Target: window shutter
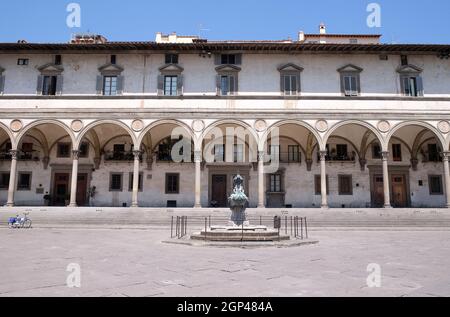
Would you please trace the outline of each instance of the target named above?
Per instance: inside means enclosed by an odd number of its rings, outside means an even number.
[[[178,75],[177,78],[177,96],[182,96],[183,94],[183,75]]]
[[[216,91],[217,95],[221,95],[221,75],[217,75],[216,78]]]
[[[62,94],[63,84],[63,77],[62,75],[58,75],[57,77],[56,86],[56,95],[60,95]]]
[[[417,76],[416,78],[417,90],[418,96],[423,96],[424,94],[423,80],[421,76]]]
[[[159,96],[165,95],[164,94],[164,77],[163,75],[159,75],[157,79],[157,92]]]
[[[238,89],[238,77],[237,75],[233,75],[229,77],[230,79],[230,93],[233,95],[237,95]]]
[[[283,95],[285,92],[285,78],[286,76],[282,74],[280,76],[280,91]]]
[[[4,75],[0,75],[0,94],[3,94],[4,92],[5,81],[5,77]]]
[[[296,91],[298,95],[301,91],[301,76],[299,72],[296,76],[296,82],[297,80],[296,86],[297,84],[296,89],[298,91]]]
[[[400,78],[401,90],[401,94],[406,95],[404,96],[408,96],[410,95],[409,86],[409,77],[405,76],[401,76]]]
[[[357,86],[357,80],[355,76],[351,76],[350,78],[351,84],[351,96],[356,96],[358,95]]]
[[[356,89],[357,95],[360,95],[361,91],[361,83],[360,74],[356,75],[356,86],[357,84]]]
[[[235,54],[235,64],[237,65],[241,65],[242,63],[242,54]]]
[[[347,95],[346,91],[345,82],[346,78],[344,74],[341,73],[341,80],[340,84],[341,88],[341,93],[345,95]]]
[[[99,75],[101,76],[97,76],[96,85],[96,90],[98,95],[101,95],[103,91],[103,76]]]
[[[37,93],[38,95],[42,95],[43,85],[43,76],[41,75],[39,75],[37,81]]]
[[[221,54],[216,54],[215,53],[214,58],[215,65],[221,65]]]
[[[121,95],[123,94],[124,86],[124,76],[117,76],[117,83],[116,87],[117,95]]]

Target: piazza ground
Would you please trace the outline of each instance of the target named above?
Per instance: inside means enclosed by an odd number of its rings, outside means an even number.
[[[311,233],[312,238],[320,240],[320,244],[295,248],[247,249],[190,247],[160,243],[171,234],[166,228],[143,230],[129,228],[119,230],[109,229],[39,228],[28,230],[10,230],[3,227],[0,231],[1,242],[0,247],[0,296],[222,296],[226,297],[233,296],[450,296],[450,277],[447,270],[450,265],[450,230],[446,228],[368,229],[314,229]],[[368,274],[366,270],[369,263],[378,263],[382,270],[381,288],[368,288],[366,282]],[[72,262],[81,266],[81,288],[70,288],[66,287],[67,267]]]

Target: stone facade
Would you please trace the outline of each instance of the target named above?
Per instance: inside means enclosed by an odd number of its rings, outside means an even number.
[[[168,207],[216,206],[231,190],[230,178],[237,173],[243,173],[251,207],[292,207],[296,208],[343,207],[447,207],[450,203],[448,163],[450,136],[450,63],[445,57],[450,47],[445,45],[433,46],[383,45],[386,50],[380,50],[380,44],[355,45],[333,44],[307,44],[296,42],[207,42],[200,44],[184,39],[179,43],[140,43],[137,50],[122,44],[28,44],[0,45],[0,203],[12,206],[66,205]],[[239,137],[224,148],[232,157],[231,162],[207,161],[207,143],[216,132],[230,129],[243,128],[246,134],[239,148]],[[175,130],[191,141],[189,162],[175,162],[166,152],[172,149],[171,136]],[[280,136],[276,149],[271,138],[276,131]],[[276,169],[272,171],[270,159],[280,158]],[[55,65],[55,54],[61,54],[62,65]],[[28,59],[28,65],[18,65],[18,59]],[[111,96],[105,95],[106,88],[115,90]],[[168,54],[177,57],[166,64]],[[115,84],[108,86],[106,78]]]

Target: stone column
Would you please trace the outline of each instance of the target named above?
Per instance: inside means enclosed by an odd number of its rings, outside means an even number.
[[[258,208],[265,208],[265,196],[264,177],[265,177],[264,172],[264,159],[265,155],[264,151],[259,151],[258,154]]]
[[[7,206],[9,207],[13,207],[14,205],[14,197],[16,182],[17,168],[18,152],[20,151],[14,150],[10,150],[9,153],[11,155],[11,159],[10,176],[8,193]]]
[[[390,186],[389,173],[388,162],[389,156],[389,152],[385,151],[383,152],[382,153],[382,158],[383,176],[384,196],[384,208],[392,208],[390,200]]]
[[[449,208],[450,208],[450,171],[449,164],[450,152],[444,152],[443,155],[444,172],[444,176],[446,195],[446,207]]]
[[[201,208],[201,169],[202,155],[202,151],[196,151],[194,152],[195,172],[195,204],[194,208]]]
[[[327,195],[327,184],[326,163],[326,157],[328,153],[327,151],[320,151],[320,158],[321,178],[321,208],[328,208]]]
[[[73,150],[72,153],[73,162],[72,167],[71,185],[71,189],[70,202],[69,207],[77,207],[76,196],[77,196],[77,192],[78,172],[78,164],[80,151],[78,150]]]
[[[141,151],[135,150],[134,152],[133,150],[134,160],[133,178],[132,191],[132,202],[131,207],[137,208],[139,206],[138,201],[139,183],[139,179],[140,163]]]

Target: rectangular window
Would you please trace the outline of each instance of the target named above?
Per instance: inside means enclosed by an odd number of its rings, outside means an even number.
[[[443,194],[443,190],[442,177],[441,175],[430,175],[429,178],[429,185],[430,195],[441,195]]]
[[[112,173],[110,176],[110,191],[122,191],[123,189],[123,174],[121,173]]]
[[[353,38],[349,40],[349,43],[352,44],[358,44],[358,39]]]
[[[103,79],[103,95],[108,96],[113,96],[117,95],[117,76],[104,76]]]
[[[298,75],[292,74],[288,75],[281,75],[283,76],[284,84],[284,94],[289,96],[290,95],[297,95],[298,91]]]
[[[345,160],[348,159],[348,146],[345,144],[337,144],[336,147],[336,151],[337,159],[341,160]]]
[[[170,75],[172,76],[164,76],[164,95],[167,96],[177,96],[177,88],[178,76],[174,76]]]
[[[419,76],[401,76],[403,93],[405,96],[414,97],[423,96],[423,85],[422,78]]]
[[[165,63],[168,64],[178,64],[178,54],[166,54],[165,57]]]
[[[143,173],[139,173],[138,190],[138,191],[142,192],[143,190]],[[130,172],[132,173],[129,173],[129,191],[132,191],[133,189],[134,173]]]
[[[30,65],[29,64],[29,59],[19,58],[17,62],[17,65],[24,66]]]
[[[315,175],[315,195],[321,195],[321,175]],[[329,194],[329,179],[327,174],[326,179],[326,186],[327,194]]]
[[[217,144],[215,145],[214,146],[214,154],[215,162],[224,162],[225,158],[225,152],[224,145],[222,144]]]
[[[62,63],[62,56],[60,55],[55,55],[55,57],[54,61],[55,65],[61,65]]]
[[[289,145],[288,148],[288,161],[291,162],[300,162],[300,155],[299,146],[297,145]]]
[[[440,155],[439,153],[437,144],[428,144],[428,161],[432,162],[436,162],[440,161]]]
[[[275,193],[281,192],[282,191],[281,184],[281,175],[279,174],[273,174],[271,175],[270,176],[270,192]]]
[[[0,173],[0,190],[10,189],[9,188],[10,173],[8,172],[2,172],[4,173]]]
[[[343,81],[343,87],[345,96],[358,96],[359,92],[358,82],[358,78],[357,75],[343,75],[342,79]]]
[[[28,172],[20,172],[19,171],[18,176],[17,190],[22,191],[32,190],[31,189],[31,178],[32,174]]]
[[[57,146],[57,157],[62,158],[68,158],[70,157],[71,145],[70,143],[58,143]]]
[[[166,194],[179,194],[179,174],[166,174]]]
[[[80,152],[79,156],[82,158],[87,158],[89,155],[89,143],[87,142],[82,142],[80,146]]]
[[[222,96],[225,96],[230,95],[235,93],[237,89],[235,83],[236,83],[235,76],[231,75],[224,75],[220,76],[220,91]]]
[[[406,55],[401,55],[401,65],[403,66],[407,66],[408,64],[408,56]]]
[[[350,175],[339,175],[338,178],[338,187],[339,195],[353,195],[352,176]]]
[[[110,59],[111,64],[115,65],[117,62],[117,55],[112,55],[111,54]]]
[[[382,158],[381,147],[378,143],[372,145],[372,158],[375,159],[380,159]]]
[[[221,63],[222,65],[231,64],[236,64],[236,55],[234,54],[222,54],[221,57]]]
[[[242,144],[235,144],[234,147],[234,162],[237,163],[244,162],[244,145]]]
[[[125,145],[123,144],[114,144],[113,149],[113,160],[123,160],[125,156]]]
[[[43,95],[49,96],[56,95],[57,81],[57,76],[43,76],[42,96]]]
[[[402,157],[401,144],[392,144],[393,160],[393,161],[398,162],[402,161]]]

